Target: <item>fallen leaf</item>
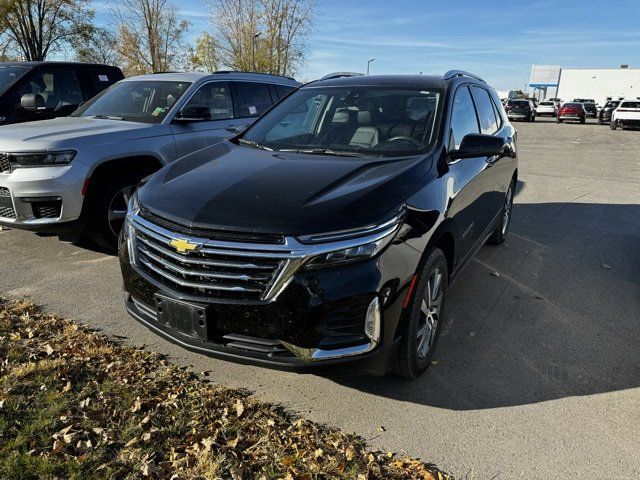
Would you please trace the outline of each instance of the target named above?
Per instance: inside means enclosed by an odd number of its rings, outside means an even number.
[[[236,413],[238,417],[241,417],[245,409],[243,404],[240,400],[236,400],[235,406],[236,410]]]

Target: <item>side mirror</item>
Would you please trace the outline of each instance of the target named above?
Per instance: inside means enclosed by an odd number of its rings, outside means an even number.
[[[503,138],[490,135],[480,134],[468,134],[463,138],[459,149],[453,150],[449,153],[449,157],[453,160],[466,158],[487,157],[501,155],[505,154],[509,147],[507,143]]]
[[[195,105],[188,105],[178,112],[173,121],[179,122],[183,122],[187,123],[192,122],[198,122],[211,120],[211,110],[207,107]]]
[[[21,107],[25,110],[29,111],[33,111],[46,110],[46,103],[43,96],[39,94],[26,94],[21,97]]]

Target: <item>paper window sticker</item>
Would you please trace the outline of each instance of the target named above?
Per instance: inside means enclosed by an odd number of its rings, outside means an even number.
[[[104,82],[108,82],[109,80],[108,76],[106,75],[99,75],[98,77],[100,81]]]
[[[249,108],[249,112],[252,116],[253,115],[257,114],[257,108],[254,106],[250,106]]]

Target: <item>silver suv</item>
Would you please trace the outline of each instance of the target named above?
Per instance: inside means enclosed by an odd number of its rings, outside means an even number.
[[[114,248],[126,213],[128,197],[140,180],[173,160],[216,143],[242,131],[274,103],[300,85],[294,79],[263,74],[232,72],[217,72],[212,74],[194,73],[167,73],[134,77],[118,82],[83,105],[69,117],[0,127],[0,225],[17,228],[56,233],[73,241],[83,230],[98,244],[107,248]]]

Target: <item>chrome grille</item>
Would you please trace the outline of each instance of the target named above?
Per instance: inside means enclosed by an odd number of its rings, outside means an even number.
[[[10,158],[9,154],[4,153],[0,153],[0,172],[6,173],[11,172],[11,165]]]
[[[206,239],[188,239],[198,246],[196,250],[180,253],[169,244],[172,240],[185,237],[178,233],[174,233],[138,217],[132,224],[133,232],[129,233],[134,240],[135,258],[135,265],[154,280],[184,295],[206,299],[237,300],[266,300],[275,283],[290,263],[291,252],[284,249],[284,245],[273,245],[210,241]]]

